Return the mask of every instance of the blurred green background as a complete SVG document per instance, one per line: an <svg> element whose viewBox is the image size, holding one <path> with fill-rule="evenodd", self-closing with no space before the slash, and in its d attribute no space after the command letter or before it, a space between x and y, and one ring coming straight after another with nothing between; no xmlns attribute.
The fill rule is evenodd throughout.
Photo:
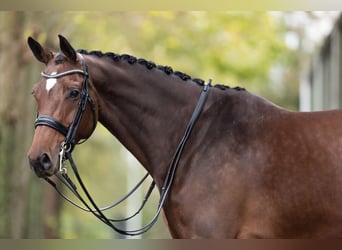
<svg viewBox="0 0 342 250"><path fill-rule="evenodd" d="M223 83L232 87L237 86L243 87L274 102L279 105L292 110L298 110L298 94L300 76L322 41L329 31L338 13L334 12L173 12L169 11L147 12L68 12L47 11L43 12L0 12L0 238L92 238L96 239L121 237L91 215L81 211L61 200L49 185L36 177L29 167L26 155L34 133L35 103L30 94L33 84L39 80L42 67L33 57L26 43L27 37L32 36L48 47L58 50L58 34L65 35L76 49L110 51L121 54L125 53L150 60L162 65L171 65L174 69L205 80L212 78L214 83ZM131 184L129 180L138 179L144 175L144 170L122 147L111 134L99 125L90 140L75 149L75 159L86 184L98 203L103 206L122 197ZM127 227L147 223L152 216L157 205L159 195L156 191L139 219ZM137 193L129 204L125 204L107 213L114 217L124 217L131 208L137 208L142 197L142 193ZM142 238L171 238L161 217L157 224ZM149 184L145 184L142 192L146 192Z"/></svg>

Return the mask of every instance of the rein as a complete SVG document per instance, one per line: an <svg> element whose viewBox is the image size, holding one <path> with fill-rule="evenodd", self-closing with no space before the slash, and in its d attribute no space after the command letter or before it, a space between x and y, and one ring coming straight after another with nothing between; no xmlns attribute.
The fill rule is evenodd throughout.
<svg viewBox="0 0 342 250"><path fill-rule="evenodd" d="M143 208L151 194L155 186L155 182L153 180L150 186L139 209L132 215L123 219L111 219L104 215L103 211L113 208L128 198L145 181L149 174L147 173L137 185L125 196L117 202L103 208L99 208L88 191L82 180L72 156L72 150L76 144L75 139L75 135L79 126L81 119L86 107L88 101L91 105L94 116L94 129L96 125L95 105L89 93L88 86L88 78L89 76L87 66L82 56L81 58L83 70L75 69L53 75L49 75L43 72L41 75L47 79L54 78L58 78L72 74L80 74L84 75L82 87L82 93L76 114L73 121L69 127L65 127L62 123L47 115L38 115L35 123L35 127L40 126L48 126L58 131L66 137L65 141L62 143L59 154L59 170L56 174L57 178L67 187L84 206L83 207L74 202L61 192L54 181L47 177L44 178L58 193L62 198L84 211L90 212L96 217L115 231L123 235L134 236L142 234L149 230L155 224L164 205L172 184L175 174L178 165L184 148L192 130L202 111L208 95L211 79L203 87L201 94L187 126L184 134L177 148L170 164L161 190L159 202L155 214L148 224L139 229L133 230L124 230L119 228L114 224L115 222L126 221L136 216ZM67 170L65 166L66 161L69 161L74 174L86 197L88 202L80 195L75 184L67 174Z"/></svg>

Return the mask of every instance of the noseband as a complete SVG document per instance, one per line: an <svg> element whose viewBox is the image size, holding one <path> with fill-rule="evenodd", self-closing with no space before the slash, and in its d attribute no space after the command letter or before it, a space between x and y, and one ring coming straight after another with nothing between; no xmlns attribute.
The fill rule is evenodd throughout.
<svg viewBox="0 0 342 250"><path fill-rule="evenodd" d="M60 180L75 196L85 207L80 206L63 194L54 181L47 177L44 178L64 199L79 208L85 211L90 212L101 221L110 227L115 231L121 234L132 236L141 234L149 230L155 224L164 205L172 184L176 170L180 160L184 147L197 120L201 113L207 97L211 80L203 86L202 92L181 140L170 163L163 185L161 189L160 198L155 214L149 223L139 229L133 230L126 230L116 227L115 222L119 222L128 221L140 213L151 194L156 183L153 180L138 211L131 216L119 220L107 218L102 212L116 206L125 200L142 184L149 174L147 173L143 178L127 195L117 202L103 208L99 208L86 188L80 176L77 168L71 154L72 150L75 145L75 135L79 126L81 119L86 107L87 101L91 104L94 120L94 129L97 122L95 110L95 103L89 94L88 85L88 73L87 66L82 56L81 59L83 70L75 69L53 75L50 75L43 72L40 74L47 79L58 78L73 74L80 74L84 75L80 100L73 122L67 127L52 117L47 115L38 115L35 123L35 127L40 126L47 126L54 129L66 137L65 141L61 145L59 156L59 170L57 176ZM74 182L69 178L63 165L65 160L69 161L75 176L90 204L80 195Z"/></svg>
<svg viewBox="0 0 342 250"><path fill-rule="evenodd" d="M69 75L76 74L80 74L84 76L82 86L81 95L76 114L75 114L73 122L67 127L57 120L50 116L46 115L38 115L35 121L35 128L38 126L46 126L50 127L54 129L66 137L64 143L63 141L63 146L66 148L72 149L76 143L75 138L76 133L80 123L88 101L89 102L93 113L93 128L95 128L97 123L96 116L96 111L95 104L93 100L89 94L89 86L88 80L89 76L87 66L82 56L81 59L83 69L75 69L52 75L46 74L45 72L41 72L42 76L47 79L54 79L63 77Z"/></svg>

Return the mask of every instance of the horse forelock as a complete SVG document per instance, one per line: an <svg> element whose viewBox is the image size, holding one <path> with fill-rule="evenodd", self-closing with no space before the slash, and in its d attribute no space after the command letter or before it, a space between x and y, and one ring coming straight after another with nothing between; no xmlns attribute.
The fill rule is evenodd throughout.
<svg viewBox="0 0 342 250"><path fill-rule="evenodd" d="M112 61L117 62L121 60L126 61L131 65L135 64L139 64L144 66L150 70L154 69L158 69L162 71L168 75L174 75L178 77L184 81L190 80L196 83L202 87L205 83L204 79L197 78L193 78L189 75L180 71L174 71L172 67L162 65L158 65L152 61L147 60L143 58L137 58L134 56L127 54L119 54L111 52L104 52L96 50L92 51L88 51L83 49L80 49L76 51L81 54L98 56L99 58L106 57L112 59ZM239 87L233 87L233 88L223 84L217 84L213 86L221 90L234 89L232 90L243 91L246 89Z"/></svg>

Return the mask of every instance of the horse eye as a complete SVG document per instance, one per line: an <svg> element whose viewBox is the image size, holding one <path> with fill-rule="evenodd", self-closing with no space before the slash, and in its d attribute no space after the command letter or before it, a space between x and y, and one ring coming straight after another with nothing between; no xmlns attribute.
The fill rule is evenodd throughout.
<svg viewBox="0 0 342 250"><path fill-rule="evenodd" d="M71 98L77 98L79 96L80 92L79 90L75 89L74 89L70 91L69 96Z"/></svg>

